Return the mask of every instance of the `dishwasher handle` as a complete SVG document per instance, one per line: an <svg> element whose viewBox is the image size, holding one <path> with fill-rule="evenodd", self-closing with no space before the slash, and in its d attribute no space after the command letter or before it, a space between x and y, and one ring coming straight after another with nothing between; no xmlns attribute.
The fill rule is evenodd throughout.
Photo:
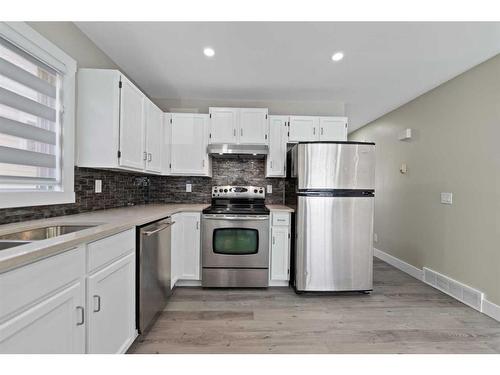
<svg viewBox="0 0 500 375"><path fill-rule="evenodd" d="M165 224L157 229L156 229L152 231L145 231L140 234L147 236L150 236L154 234L164 230L168 228L174 224L175 224L175 222L172 222Z"/></svg>

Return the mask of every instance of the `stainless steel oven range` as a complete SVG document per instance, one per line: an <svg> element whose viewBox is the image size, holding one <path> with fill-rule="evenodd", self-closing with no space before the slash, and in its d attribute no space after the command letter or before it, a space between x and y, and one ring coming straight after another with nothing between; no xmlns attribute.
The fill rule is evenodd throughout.
<svg viewBox="0 0 500 375"><path fill-rule="evenodd" d="M269 252L269 212L264 203L265 193L263 187L245 186L213 186L212 191L212 205L203 211L202 222L202 287L268 287Z"/></svg>

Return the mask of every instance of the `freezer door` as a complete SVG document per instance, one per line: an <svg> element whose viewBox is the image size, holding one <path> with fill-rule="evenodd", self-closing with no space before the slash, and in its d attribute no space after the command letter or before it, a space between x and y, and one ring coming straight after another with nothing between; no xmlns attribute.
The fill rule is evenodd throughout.
<svg viewBox="0 0 500 375"><path fill-rule="evenodd" d="M295 251L296 267L295 272L297 291L363 291L372 289L373 255L373 217L374 197L317 197L299 196L296 225L297 240Z"/></svg>
<svg viewBox="0 0 500 375"><path fill-rule="evenodd" d="M308 189L312 190L323 189L346 189L369 190L375 188L375 146L371 144L343 143L306 143L297 145L297 158L298 190Z"/></svg>

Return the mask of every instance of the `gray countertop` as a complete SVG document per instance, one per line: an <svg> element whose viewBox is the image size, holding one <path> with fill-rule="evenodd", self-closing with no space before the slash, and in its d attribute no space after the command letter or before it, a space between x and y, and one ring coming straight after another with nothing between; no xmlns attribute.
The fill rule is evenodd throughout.
<svg viewBox="0 0 500 375"><path fill-rule="evenodd" d="M91 228L23 245L0 251L0 273L70 249L83 243L91 242L137 226L163 218L179 212L200 212L209 205L206 204L153 204L102 210L72 215L8 224L0 226L0 235L18 232L35 228L57 225L98 225Z"/></svg>
<svg viewBox="0 0 500 375"><path fill-rule="evenodd" d="M65 251L84 243L90 242L166 217L179 212L200 212L209 205L206 204L152 204L117 208L64 216L0 225L0 236L11 233L37 228L58 225L97 225L91 228L23 245L0 251L0 274L12 269ZM291 208L281 205L268 205L269 210L273 212L294 212Z"/></svg>

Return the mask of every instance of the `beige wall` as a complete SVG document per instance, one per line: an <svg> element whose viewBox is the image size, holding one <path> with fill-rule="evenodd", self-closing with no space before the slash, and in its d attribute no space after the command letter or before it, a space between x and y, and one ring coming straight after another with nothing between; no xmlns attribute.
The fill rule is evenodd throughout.
<svg viewBox="0 0 500 375"><path fill-rule="evenodd" d="M485 292L488 300L500 305L500 54L494 58L472 69L349 135L352 140L376 141L377 171L376 175L375 232L379 235L375 247L420 268L425 266ZM398 141L398 134L405 128L413 129L415 136L409 141ZM440 192L453 192L453 206L440 204ZM400 163L408 163L408 172L405 176L399 172Z"/></svg>
<svg viewBox="0 0 500 375"><path fill-rule="evenodd" d="M299 115L336 115L341 116L345 114L344 103L336 101L279 101L275 100L259 101L226 100L208 99L168 99L154 98L153 101L164 111L173 112L181 110L184 112L194 111L200 113L208 113L209 106L225 107L261 107L268 108L270 114L280 115L278 114L286 115L290 114Z"/></svg>
<svg viewBox="0 0 500 375"><path fill-rule="evenodd" d="M27 24L56 45L77 61L79 68L117 68L117 65L85 35L71 22L27 22Z"/></svg>

